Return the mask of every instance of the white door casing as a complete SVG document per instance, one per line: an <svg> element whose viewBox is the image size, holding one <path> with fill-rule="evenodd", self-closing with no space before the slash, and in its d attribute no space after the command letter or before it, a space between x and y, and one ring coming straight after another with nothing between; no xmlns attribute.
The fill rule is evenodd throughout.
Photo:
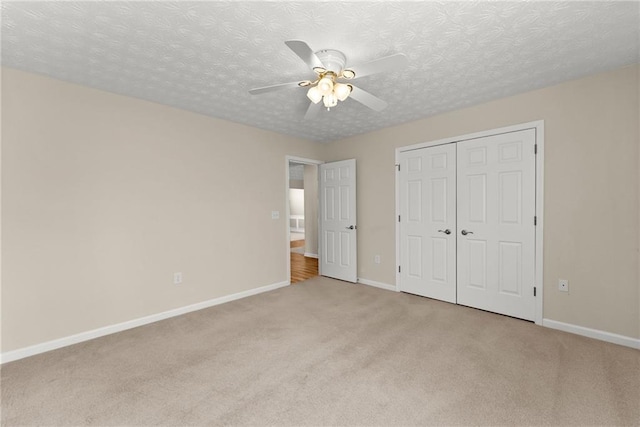
<svg viewBox="0 0 640 427"><path fill-rule="evenodd" d="M323 163L322 161L300 157L287 155L285 158L285 174L286 178L285 191L285 218L287 218L286 225L286 244L284 247L284 256L286 264L287 280L291 284L291 255L290 238L291 228L289 219L290 215L290 196L289 192L290 186L290 163L292 162L304 164L314 165L318 166ZM319 225L319 213L315 217L315 222Z"/></svg>
<svg viewBox="0 0 640 427"><path fill-rule="evenodd" d="M536 182L535 171L535 129L520 131L457 142L457 249L457 298L458 304L465 305L528 320L535 320L535 227L534 223Z"/></svg>
<svg viewBox="0 0 640 427"><path fill-rule="evenodd" d="M356 164L355 159L321 164L319 168L320 181L320 256L319 271L320 275L326 276L355 283L357 279L357 234L356 211Z"/></svg>
<svg viewBox="0 0 640 427"><path fill-rule="evenodd" d="M402 260L400 275L401 291L455 303L456 297L456 144L446 144L424 149L407 151L400 154L400 181L399 185L400 197L400 256Z"/></svg>

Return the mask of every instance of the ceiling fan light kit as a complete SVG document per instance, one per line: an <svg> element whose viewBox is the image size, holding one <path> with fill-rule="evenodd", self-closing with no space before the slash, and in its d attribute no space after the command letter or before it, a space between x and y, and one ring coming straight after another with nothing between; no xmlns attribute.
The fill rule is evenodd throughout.
<svg viewBox="0 0 640 427"><path fill-rule="evenodd" d="M339 101L344 101L349 95L351 93L352 87L351 85L340 83L336 83L334 86L334 93Z"/></svg>
<svg viewBox="0 0 640 427"><path fill-rule="evenodd" d="M345 79L351 79L355 78L355 73L354 71L349 69L346 69L342 71L342 77Z"/></svg>
<svg viewBox="0 0 640 427"><path fill-rule="evenodd" d="M346 100L351 92L353 86L335 81L338 77L333 71L327 71L319 77L317 85L311 86L307 92L307 97L315 104L319 103L322 100L325 107L329 109L336 106L338 102Z"/></svg>
<svg viewBox="0 0 640 427"><path fill-rule="evenodd" d="M307 97L315 104L316 104L322 100L323 96L317 86L313 86L308 90L307 95Z"/></svg>
<svg viewBox="0 0 640 427"><path fill-rule="evenodd" d="M323 106L328 110L350 97L356 101L376 111L381 111L387 106L386 102L363 90L341 80L349 80L377 73L399 69L406 64L406 57L402 54L396 54L353 67L345 68L347 60L345 55L337 50L327 49L314 52L304 41L296 40L291 40L284 43L315 72L317 77L314 81L308 80L297 82L287 83L252 89L248 92L254 95L295 86L302 87L308 87L307 96L312 103L309 107L305 116L308 119L314 117L321 101Z"/></svg>
<svg viewBox="0 0 640 427"><path fill-rule="evenodd" d="M323 103L325 107L329 110L331 108L336 106L338 101L337 97L332 93L329 93L323 97Z"/></svg>
<svg viewBox="0 0 640 427"><path fill-rule="evenodd" d="M317 87L320 92L323 96L326 96L333 92L333 81L332 76L328 73L323 76L322 77L319 81L317 85Z"/></svg>

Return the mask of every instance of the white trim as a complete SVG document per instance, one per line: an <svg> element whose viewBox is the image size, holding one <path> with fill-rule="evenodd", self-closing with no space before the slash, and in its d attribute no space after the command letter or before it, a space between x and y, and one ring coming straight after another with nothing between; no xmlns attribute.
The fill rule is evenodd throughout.
<svg viewBox="0 0 640 427"><path fill-rule="evenodd" d="M293 163L307 164L311 164L318 165L326 163L323 161L312 159L306 158L287 155L286 157L287 163L286 163L288 167L289 161L295 162Z"/></svg>
<svg viewBox="0 0 640 427"><path fill-rule="evenodd" d="M640 349L640 339L621 335L600 330L593 329L572 324L557 321L544 318L542 324L542 325L549 328L571 333L587 337L636 349Z"/></svg>
<svg viewBox="0 0 640 427"><path fill-rule="evenodd" d="M535 324L542 325L543 319L543 293L544 289L543 276L543 235L544 165L544 120L540 120L520 124L453 137L396 148L395 153L395 165L399 164L400 153L418 149L468 140L529 129L535 129L537 150L536 163L536 210L537 222L535 240L536 251L535 280L536 292ZM396 210L394 220L396 224L396 290L400 292L401 282L401 276L398 270L400 259L400 223L396 220L400 212L399 187L399 174L396 166L396 180L395 184L396 198Z"/></svg>
<svg viewBox="0 0 640 427"><path fill-rule="evenodd" d="M305 252L304 255L306 257L318 259L318 254L311 253Z"/></svg>
<svg viewBox="0 0 640 427"><path fill-rule="evenodd" d="M396 148L396 153L408 151L439 145L458 142L506 133L515 132L527 129L533 129L531 128L539 129L544 124L544 120L539 120L530 122L499 128L482 131L458 136L445 138L437 140L415 144L407 146Z"/></svg>
<svg viewBox="0 0 640 427"><path fill-rule="evenodd" d="M287 155L285 157L285 175L286 179L285 184L285 217L287 218L286 225L286 243L285 254L287 278L288 282L291 283L291 252L290 241L291 235L290 219L290 210L289 187L290 183L289 166L290 162L305 164L318 165L326 163L323 161ZM319 213L317 220L318 224L318 234L320 234L319 221ZM319 190L318 193L318 198L319 196Z"/></svg>
<svg viewBox="0 0 640 427"><path fill-rule="evenodd" d="M537 294L536 298L535 317L535 323L539 325L543 324L544 276L544 270L543 266L544 254L543 249L544 235L543 231L544 223L544 130L544 121L533 122L535 125L537 152L535 159L536 165L536 216L537 222L535 230L535 285Z"/></svg>
<svg viewBox="0 0 640 427"><path fill-rule="evenodd" d="M280 282L252 289L182 307L147 316L100 328L30 346L0 354L0 363L5 363L53 350L115 333L152 323L169 318L218 305L265 292L271 291L289 285L289 281Z"/></svg>
<svg viewBox="0 0 640 427"><path fill-rule="evenodd" d="M396 286L384 283L371 280L362 278L358 278L357 283L374 287L380 288L385 290L392 291L396 292L397 290Z"/></svg>

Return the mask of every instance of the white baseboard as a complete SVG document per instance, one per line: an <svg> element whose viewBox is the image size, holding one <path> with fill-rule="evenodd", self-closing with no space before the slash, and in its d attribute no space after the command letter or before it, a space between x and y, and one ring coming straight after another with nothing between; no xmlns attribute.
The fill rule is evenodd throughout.
<svg viewBox="0 0 640 427"><path fill-rule="evenodd" d="M543 326L596 339L636 349L640 349L640 339L625 336L617 334L566 323L548 319L543 319L542 324Z"/></svg>
<svg viewBox="0 0 640 427"><path fill-rule="evenodd" d="M362 278L358 278L358 283L383 289L396 292L396 286L392 285L367 279Z"/></svg>
<svg viewBox="0 0 640 427"><path fill-rule="evenodd" d="M305 252L304 255L305 257L309 257L313 258L318 259L318 254L309 253Z"/></svg>
<svg viewBox="0 0 640 427"><path fill-rule="evenodd" d="M232 301L280 288L289 285L289 280L225 296L143 317L120 323L103 327L73 335L19 349L6 352L0 354L0 363L6 363L78 343L155 322Z"/></svg>

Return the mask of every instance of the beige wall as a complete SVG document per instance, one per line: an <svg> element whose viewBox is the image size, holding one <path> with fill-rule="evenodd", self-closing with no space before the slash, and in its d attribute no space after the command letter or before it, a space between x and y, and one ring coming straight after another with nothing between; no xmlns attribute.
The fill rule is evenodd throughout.
<svg viewBox="0 0 640 427"><path fill-rule="evenodd" d="M286 254L285 155L321 158L321 145L152 103L90 89L10 69L3 69L2 80L2 244L2 348L4 352L226 295L287 280ZM173 272L182 272L184 283L178 287L172 284ZM280 220L271 220L271 210L280 210Z"/></svg>
<svg viewBox="0 0 640 427"><path fill-rule="evenodd" d="M305 194L304 189L289 188L289 195L290 209L289 211L290 215L304 215L304 210L305 202L304 204Z"/></svg>
<svg viewBox="0 0 640 427"><path fill-rule="evenodd" d="M289 182L289 188L292 189L304 189L304 182L303 180L299 180L291 179Z"/></svg>
<svg viewBox="0 0 640 427"><path fill-rule="evenodd" d="M638 67L631 67L323 145L13 70L2 68L2 352L8 351L186 305L286 280L285 195L285 155L333 160L356 158L358 162L359 277L384 283L395 284L394 151L396 147L541 119L545 120L545 318L640 338L640 253L640 222L639 82ZM571 293L557 292L557 278L569 278ZM179 286L172 285L172 273L181 270L185 282ZM280 220L271 220L271 210L280 210ZM381 264L373 263L374 254L381 254Z"/></svg>
<svg viewBox="0 0 640 427"><path fill-rule="evenodd" d="M545 120L544 281L544 318L634 337L640 337L638 246L639 242L639 143L638 66L590 77L346 139L331 143L326 154L328 160L357 159L359 277L395 285L395 148L403 146L538 120ZM570 293L560 293L556 288L559 277L570 280ZM373 262L375 253L381 255L381 265Z"/></svg>
<svg viewBox="0 0 640 427"><path fill-rule="evenodd" d="M318 169L317 165L304 165L304 180L305 202L305 253L318 255Z"/></svg>

